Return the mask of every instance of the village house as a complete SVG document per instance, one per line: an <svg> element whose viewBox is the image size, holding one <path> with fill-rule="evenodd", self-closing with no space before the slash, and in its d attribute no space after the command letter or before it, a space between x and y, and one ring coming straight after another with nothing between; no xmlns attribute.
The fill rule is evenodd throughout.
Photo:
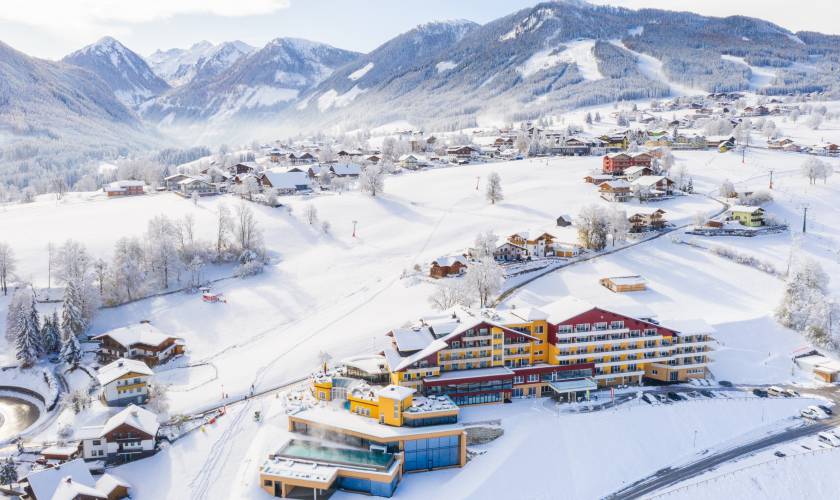
<svg viewBox="0 0 840 500"><path fill-rule="evenodd" d="M294 165L301 164L310 164L316 162L316 158L308 152L302 153L289 153L287 156L287 160L290 164Z"/></svg>
<svg viewBox="0 0 840 500"><path fill-rule="evenodd" d="M282 157L282 151L277 148L273 148L268 151L268 155L271 162L274 163L278 163L281 161Z"/></svg>
<svg viewBox="0 0 840 500"><path fill-rule="evenodd" d="M148 457L156 453L158 440L157 435L160 426L156 415L150 411L134 405L130 405L111 417L101 426L84 427L79 430L82 442L82 458L87 461L100 460L110 464L121 464Z"/></svg>
<svg viewBox="0 0 840 500"><path fill-rule="evenodd" d="M189 177L178 182L178 193L186 197L190 197L195 193L201 196L209 196L219 194L219 190L217 186L210 182L208 178L193 177Z"/></svg>
<svg viewBox="0 0 840 500"><path fill-rule="evenodd" d="M655 209L635 208L635 213L631 214L628 218L631 233L636 233L659 230L665 227L666 221L664 217L665 211L661 209Z"/></svg>
<svg viewBox="0 0 840 500"><path fill-rule="evenodd" d="M567 215L562 215L556 218L556 226L559 227L567 227L571 225L573 221L571 216Z"/></svg>
<svg viewBox="0 0 840 500"><path fill-rule="evenodd" d="M262 186L266 189L273 189L279 194L292 194L309 191L312 189L311 179L306 172L298 171L294 172L288 171L281 171L269 170L262 173L260 180Z"/></svg>
<svg viewBox="0 0 840 500"><path fill-rule="evenodd" d="M468 163L479 158L480 154L480 151L470 146L462 145L464 146L456 146L447 148L447 155L452 163Z"/></svg>
<svg viewBox="0 0 840 500"><path fill-rule="evenodd" d="M443 278L448 276L461 274L467 269L467 260L464 256L456 255L458 256L441 257L434 260L431 264L429 275L434 278Z"/></svg>
<svg viewBox="0 0 840 500"><path fill-rule="evenodd" d="M182 340L165 334L148 322L141 323L115 329L100 335L94 336L92 339L100 342L98 357L101 362L109 362L119 358L128 358L143 361L146 365L154 367L184 353L184 344Z"/></svg>
<svg viewBox="0 0 840 500"><path fill-rule="evenodd" d="M331 174L336 177L345 177L354 178L358 177L361 173L361 167L357 164L334 164L329 167Z"/></svg>
<svg viewBox="0 0 840 500"><path fill-rule="evenodd" d="M168 176L164 178L164 185L168 191L177 191L180 189L179 184L182 181L190 178L190 175L179 173Z"/></svg>
<svg viewBox="0 0 840 500"><path fill-rule="evenodd" d="M663 197L672 195L674 182L665 176L653 175L644 175L634 180L630 183L631 190L638 192L646 199Z"/></svg>
<svg viewBox="0 0 840 500"><path fill-rule="evenodd" d="M648 176L653 174L653 171L649 166L632 166L624 169L624 176L627 181L631 182L643 176Z"/></svg>
<svg viewBox="0 0 840 500"><path fill-rule="evenodd" d="M409 170L416 170L428 166L428 160L424 156L416 154L410 153L412 154L405 154L400 156L398 160L398 165L402 168Z"/></svg>
<svg viewBox="0 0 840 500"><path fill-rule="evenodd" d="M143 361L121 358L99 368L97 375L97 379L101 387L101 397L108 406L126 406L130 404L144 404L148 399L148 392L149 382L154 373Z"/></svg>
<svg viewBox="0 0 840 500"><path fill-rule="evenodd" d="M142 181L132 180L122 180L110 183L103 188L108 197L131 196L141 195L145 194L144 188L146 184Z"/></svg>
<svg viewBox="0 0 840 500"><path fill-rule="evenodd" d="M626 168L634 166L645 166L650 167L652 162L652 156L644 151L639 153L614 153L603 156L602 171L605 174L622 175Z"/></svg>
<svg viewBox="0 0 840 500"><path fill-rule="evenodd" d="M243 162L235 165L231 168L231 172L236 176L247 174L256 174L263 169L255 162Z"/></svg>
<svg viewBox="0 0 840 500"><path fill-rule="evenodd" d="M623 179L616 179L601 183L598 187L600 195L603 199L612 202L625 202L629 200L632 195L630 183Z"/></svg>
<svg viewBox="0 0 840 500"><path fill-rule="evenodd" d="M741 225L749 227L760 227L765 225L765 212L763 208L755 206L734 205L729 210L729 219L731 220L738 221Z"/></svg>
<svg viewBox="0 0 840 500"><path fill-rule="evenodd" d="M497 248L494 252L494 259L498 261L507 262L512 262L526 260L529 255L528 250L523 246L517 245L510 242L506 242L497 247Z"/></svg>
<svg viewBox="0 0 840 500"><path fill-rule="evenodd" d="M27 500L117 500L128 497L130 486L127 482L110 474L103 474L97 481L93 478L87 464L81 458L45 469L30 472L22 481Z"/></svg>
<svg viewBox="0 0 840 500"><path fill-rule="evenodd" d="M591 184L600 185L601 183L615 179L615 176L608 174L591 174L584 177L584 181Z"/></svg>

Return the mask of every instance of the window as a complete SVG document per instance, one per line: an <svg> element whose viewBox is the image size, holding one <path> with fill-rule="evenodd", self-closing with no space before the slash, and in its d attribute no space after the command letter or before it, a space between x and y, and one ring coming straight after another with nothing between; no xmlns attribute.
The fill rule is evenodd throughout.
<svg viewBox="0 0 840 500"><path fill-rule="evenodd" d="M267 480L269 479L265 480L264 481L264 486L272 486L273 483L272 480Z"/></svg>
<svg viewBox="0 0 840 500"><path fill-rule="evenodd" d="M537 374L529 374L528 377L528 382L538 382L539 380L539 375Z"/></svg>
<svg viewBox="0 0 840 500"><path fill-rule="evenodd" d="M541 325L535 327L535 333L540 334L544 332L544 327Z"/></svg>
<svg viewBox="0 0 840 500"><path fill-rule="evenodd" d="M459 348L460 346L460 342L458 341L453 341L451 345L452 348Z"/></svg>
<svg viewBox="0 0 840 500"><path fill-rule="evenodd" d="M93 440L92 443L93 446L99 446L101 443L101 441L99 440Z"/></svg>
<svg viewBox="0 0 840 500"><path fill-rule="evenodd" d="M558 333L570 333L573 331L571 325L562 325L558 326Z"/></svg>
<svg viewBox="0 0 840 500"><path fill-rule="evenodd" d="M624 327L624 321L612 321L610 324L610 328L613 329L623 329Z"/></svg>
<svg viewBox="0 0 840 500"><path fill-rule="evenodd" d="M523 384L524 382L524 377L522 376L514 376L513 381L514 384Z"/></svg>
<svg viewBox="0 0 840 500"><path fill-rule="evenodd" d="M589 332L590 330L590 325L588 324L579 324L575 325L575 331L578 332Z"/></svg>

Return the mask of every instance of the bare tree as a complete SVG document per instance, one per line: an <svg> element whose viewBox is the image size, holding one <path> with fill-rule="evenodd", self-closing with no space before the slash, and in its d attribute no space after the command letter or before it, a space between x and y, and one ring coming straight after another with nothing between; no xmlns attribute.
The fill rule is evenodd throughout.
<svg viewBox="0 0 840 500"><path fill-rule="evenodd" d="M584 248L598 251L604 249L607 243L608 225L608 218L606 212L602 207L593 204L585 206L582 208L575 222L578 232L578 237L581 244Z"/></svg>
<svg viewBox="0 0 840 500"><path fill-rule="evenodd" d="M260 246L262 236L255 216L251 208L243 202L236 206L236 222L234 235L240 251L256 250Z"/></svg>
<svg viewBox="0 0 840 500"><path fill-rule="evenodd" d="M465 285L472 295L478 299L480 307L486 307L490 305L493 297L501 287L504 276L502 269L496 262L491 259L486 259L471 264L468 268L465 277Z"/></svg>
<svg viewBox="0 0 840 500"><path fill-rule="evenodd" d="M608 227L613 246L615 246L617 242L621 242L625 241L630 230L630 226L626 211L617 209L613 207L608 214Z"/></svg>
<svg viewBox="0 0 840 500"><path fill-rule="evenodd" d="M317 208L313 205L309 203L304 210L304 217L308 224L314 226L318 221L318 217Z"/></svg>
<svg viewBox="0 0 840 500"><path fill-rule="evenodd" d="M374 198L384 190L384 178L386 173L382 165L368 165L364 169L359 177L360 189Z"/></svg>
<svg viewBox="0 0 840 500"><path fill-rule="evenodd" d="M476 237L474 246L476 255L474 256L479 259L488 258L492 258L497 248L498 237L491 229L483 233L479 233Z"/></svg>
<svg viewBox="0 0 840 500"><path fill-rule="evenodd" d="M4 295L7 295L8 282L11 278L16 268L16 260L12 249L6 242L0 242L0 289L1 287Z"/></svg>
<svg viewBox="0 0 840 500"><path fill-rule="evenodd" d="M498 173L492 172L488 179L488 183L486 191L486 197L489 202L493 204L504 199L502 189L501 182L501 178Z"/></svg>
<svg viewBox="0 0 840 500"><path fill-rule="evenodd" d="M216 259L221 260L222 251L223 251L227 244L227 239L232 230L233 222L229 209L226 204L223 203L218 206L216 214L217 215L216 248Z"/></svg>

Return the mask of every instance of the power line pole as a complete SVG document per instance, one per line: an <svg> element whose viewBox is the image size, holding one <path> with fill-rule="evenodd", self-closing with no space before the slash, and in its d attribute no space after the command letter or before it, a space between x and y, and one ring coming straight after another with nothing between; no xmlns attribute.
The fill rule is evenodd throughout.
<svg viewBox="0 0 840 500"><path fill-rule="evenodd" d="M803 209L803 217L802 230L803 234L807 232L807 225L806 227L807 216L808 206L804 206Z"/></svg>
<svg viewBox="0 0 840 500"><path fill-rule="evenodd" d="M773 188L773 177L774 171L772 168L770 171L770 176L769 189L772 190Z"/></svg>

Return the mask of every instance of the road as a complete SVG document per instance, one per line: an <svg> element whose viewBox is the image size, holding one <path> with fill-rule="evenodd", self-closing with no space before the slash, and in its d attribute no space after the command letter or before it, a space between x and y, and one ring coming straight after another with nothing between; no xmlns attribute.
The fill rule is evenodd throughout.
<svg viewBox="0 0 840 500"><path fill-rule="evenodd" d="M840 415L835 415L828 419L817 421L804 420L799 424L789 427L782 431L736 447L705 456L688 464L664 468L649 476L641 479L619 491L613 493L605 498L609 500L640 498L667 487L672 486L692 478L696 477L725 463L770 447L815 434L830 428L840 425ZM808 391L809 394L819 394L829 397L837 403L839 399L835 388L820 390Z"/></svg>

